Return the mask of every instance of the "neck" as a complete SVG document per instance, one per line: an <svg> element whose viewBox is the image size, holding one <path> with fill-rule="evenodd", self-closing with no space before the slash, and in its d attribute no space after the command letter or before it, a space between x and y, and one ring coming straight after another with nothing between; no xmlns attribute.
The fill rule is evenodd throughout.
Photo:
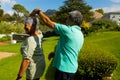
<svg viewBox="0 0 120 80"><path fill-rule="evenodd" d="M30 34L30 36L36 36L40 34L38 31L34 31L36 32Z"/></svg>

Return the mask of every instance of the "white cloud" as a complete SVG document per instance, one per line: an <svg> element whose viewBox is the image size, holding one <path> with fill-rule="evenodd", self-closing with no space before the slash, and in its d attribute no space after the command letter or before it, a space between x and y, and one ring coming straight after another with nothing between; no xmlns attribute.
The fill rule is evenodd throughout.
<svg viewBox="0 0 120 80"><path fill-rule="evenodd" d="M16 4L16 1L14 0L0 0L1 4L4 5L9 4L7 5L12 5Z"/></svg>
<svg viewBox="0 0 120 80"><path fill-rule="evenodd" d="M9 10L5 12L9 14L11 15L15 12L13 10Z"/></svg>
<svg viewBox="0 0 120 80"><path fill-rule="evenodd" d="M105 7L101 9L103 9L105 13L110 12L114 12L119 11L120 13L120 5L113 5L110 7Z"/></svg>
<svg viewBox="0 0 120 80"><path fill-rule="evenodd" d="M111 5L110 7L106 7L98 8L96 9L103 9L104 11L104 13L113 12L120 12L120 5ZM95 8L94 10L96 10Z"/></svg>
<svg viewBox="0 0 120 80"><path fill-rule="evenodd" d="M110 1L118 3L120 2L120 0L110 0Z"/></svg>
<svg viewBox="0 0 120 80"><path fill-rule="evenodd" d="M13 13L13 12L12 8L15 3L16 5L16 0L0 0L1 7L4 11L4 13L8 13L12 15Z"/></svg>

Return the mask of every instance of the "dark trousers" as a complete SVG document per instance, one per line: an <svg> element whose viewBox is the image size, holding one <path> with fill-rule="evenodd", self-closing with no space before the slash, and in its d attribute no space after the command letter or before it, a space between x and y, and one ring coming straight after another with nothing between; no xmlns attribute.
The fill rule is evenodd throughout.
<svg viewBox="0 0 120 80"><path fill-rule="evenodd" d="M75 73L68 73L60 71L56 69L55 74L55 80L74 80L75 76Z"/></svg>
<svg viewBox="0 0 120 80"><path fill-rule="evenodd" d="M35 79L32 80L40 80L39 79L39 78ZM32 79L25 79L27 80L31 80Z"/></svg>

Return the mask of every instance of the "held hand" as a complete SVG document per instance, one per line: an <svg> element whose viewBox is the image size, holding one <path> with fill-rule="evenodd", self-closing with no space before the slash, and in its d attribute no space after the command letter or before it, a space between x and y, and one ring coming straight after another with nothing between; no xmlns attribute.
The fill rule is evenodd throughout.
<svg viewBox="0 0 120 80"><path fill-rule="evenodd" d="M49 52L48 58L49 60L55 56L55 54L56 53L52 52L50 54Z"/></svg>
<svg viewBox="0 0 120 80"><path fill-rule="evenodd" d="M18 80L23 80L21 79L15 79Z"/></svg>
<svg viewBox="0 0 120 80"><path fill-rule="evenodd" d="M22 80L22 78L16 78L16 80Z"/></svg>
<svg viewBox="0 0 120 80"><path fill-rule="evenodd" d="M30 16L35 16L37 13L38 15L41 10L42 9L37 8L35 9L31 12Z"/></svg>
<svg viewBox="0 0 120 80"><path fill-rule="evenodd" d="M17 80L22 80L22 76L18 75L16 79Z"/></svg>

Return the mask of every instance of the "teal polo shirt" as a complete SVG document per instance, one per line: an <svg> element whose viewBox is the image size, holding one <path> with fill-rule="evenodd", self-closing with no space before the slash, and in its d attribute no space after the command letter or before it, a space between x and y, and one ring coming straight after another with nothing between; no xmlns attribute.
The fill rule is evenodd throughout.
<svg viewBox="0 0 120 80"><path fill-rule="evenodd" d="M60 38L57 45L54 59L53 64L54 67L61 71L71 73L75 73L77 71L78 65L78 55L82 47L84 41L83 32L82 34L81 29L80 27L76 25L72 26L68 26L60 24L55 24L55 32L60 35Z"/></svg>

